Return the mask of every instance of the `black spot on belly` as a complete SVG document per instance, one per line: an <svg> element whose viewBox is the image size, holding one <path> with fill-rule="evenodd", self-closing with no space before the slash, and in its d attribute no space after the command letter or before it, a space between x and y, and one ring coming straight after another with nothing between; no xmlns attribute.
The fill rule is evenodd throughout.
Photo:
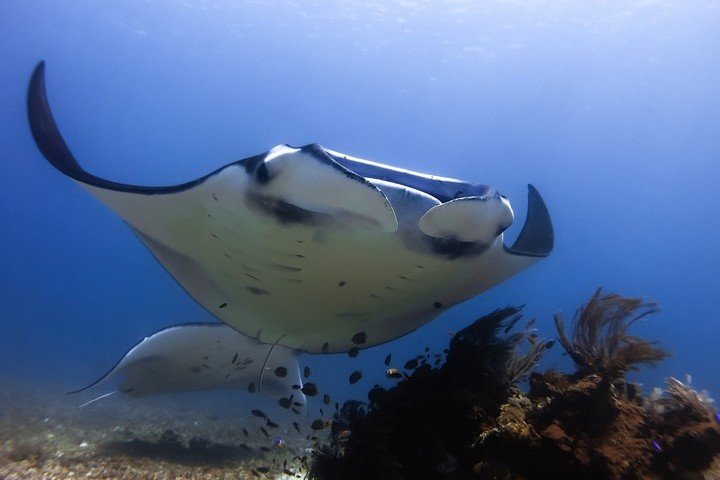
<svg viewBox="0 0 720 480"><path fill-rule="evenodd" d="M298 272L302 271L302 268L291 266L284 265L280 264L272 264L273 267L277 269L282 271L293 272Z"/></svg>
<svg viewBox="0 0 720 480"><path fill-rule="evenodd" d="M245 275L248 277L253 279L257 281L260 281L260 278L254 276L246 272Z"/></svg>
<svg viewBox="0 0 720 480"><path fill-rule="evenodd" d="M251 286L247 286L246 288L248 292L254 295L271 295L269 294L271 293L266 290L259 288Z"/></svg>
<svg viewBox="0 0 720 480"><path fill-rule="evenodd" d="M387 286L383 287L387 290L392 291L396 291L398 290L393 287L385 285Z"/></svg>
<svg viewBox="0 0 720 480"><path fill-rule="evenodd" d="M442 308L442 303L438 301L436 301L436 303L435 301L433 305L434 307L434 308L438 309Z"/></svg>
<svg viewBox="0 0 720 480"><path fill-rule="evenodd" d="M227 305L227 303L223 303L219 305L218 308L222 309L226 307Z"/></svg>
<svg viewBox="0 0 720 480"><path fill-rule="evenodd" d="M216 234L212 233L211 236L216 239L220 239L219 238Z"/></svg>

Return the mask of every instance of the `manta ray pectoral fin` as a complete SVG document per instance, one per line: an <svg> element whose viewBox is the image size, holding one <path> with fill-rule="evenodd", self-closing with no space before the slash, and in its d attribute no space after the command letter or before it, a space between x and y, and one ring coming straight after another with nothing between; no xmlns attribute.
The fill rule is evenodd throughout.
<svg viewBox="0 0 720 480"><path fill-rule="evenodd" d="M464 242L475 242L488 245L513 223L513 212L508 201L496 193L485 196L475 196L458 198L431 208L420 219L418 225L421 231L427 235L437 238L450 238Z"/></svg>
<svg viewBox="0 0 720 480"><path fill-rule="evenodd" d="M392 206L381 190L367 180L342 166L328 155L319 145L312 144L299 148L294 148L283 145L270 150L264 160L255 167L254 177L256 181L251 188L252 192L260 196L272 198L312 212L333 215L347 213L371 220L370 225L375 225L385 231L394 232L398 227L398 222Z"/></svg>
<svg viewBox="0 0 720 480"><path fill-rule="evenodd" d="M266 366L274 371L282 365L286 374L281 377L268 373L268 380L262 390L258 389L261 369L271 347L239 333L227 325L216 323L197 323L169 327L147 337L130 350L108 373L87 387L68 393L77 393L120 377L118 391L133 397L173 392L221 389L241 389L288 396L293 395L304 403L302 392L296 391L291 387L302 383L297 357L299 353L286 347L276 346Z"/></svg>
<svg viewBox="0 0 720 480"><path fill-rule="evenodd" d="M554 235L552 223L547 207L542 198L537 190L532 184L528 184L528 205L525 223L519 235L511 247L505 247L504 250L509 254L518 256L537 257L545 257L550 254L554 246Z"/></svg>

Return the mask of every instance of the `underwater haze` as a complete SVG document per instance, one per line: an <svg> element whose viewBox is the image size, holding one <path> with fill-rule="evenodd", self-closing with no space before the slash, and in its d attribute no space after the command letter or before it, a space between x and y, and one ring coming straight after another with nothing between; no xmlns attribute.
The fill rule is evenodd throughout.
<svg viewBox="0 0 720 480"><path fill-rule="evenodd" d="M0 148L0 224L0 379L8 386L32 382L49 385L60 393L85 386L102 375L142 338L169 325L216 320L175 282L121 219L49 165L32 140L26 113L27 84L37 62L46 61L48 95L57 121L71 150L87 170L103 178L138 185L172 185L196 179L228 163L260 153L278 144L303 145L313 142L355 156L418 171L492 185L512 202L516 220L505 236L513 241L525 216L528 182L542 193L555 227L555 249L547 259L483 294L448 310L429 324L398 340L362 352L354 359L342 354L299 357L335 398L365 398L373 383L388 384L382 359L389 353L404 361L426 348L445 349L452 333L497 307L525 304L525 317L536 317L539 336L549 339L556 335L551 316L558 309L570 316L598 288L659 302L661 312L635 325L631 333L659 342L673 357L635 376L648 390L668 376L691 374L693 384L719 396L720 215L720 2L620 1L449 1L335 2L213 1L63 2L31 0L0 5ZM556 345L542 360L542 366L567 370L571 364ZM362 369L364 379L349 386L348 373Z"/></svg>

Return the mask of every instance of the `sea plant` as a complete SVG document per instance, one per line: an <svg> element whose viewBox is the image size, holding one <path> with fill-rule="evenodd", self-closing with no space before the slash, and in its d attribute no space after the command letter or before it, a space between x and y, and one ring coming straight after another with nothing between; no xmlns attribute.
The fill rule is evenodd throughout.
<svg viewBox="0 0 720 480"><path fill-rule="evenodd" d="M628 330L635 322L659 311L655 302L647 302L635 297L626 297L613 293L603 293L599 287L589 301L577 312L573 321L572 338L566 332L562 314L558 311L554 317L560 343L578 367L578 374L597 374L605 378L612 380L622 376L629 370L636 370L642 365L652 366L669 356L667 352L656 346L656 342L651 342L629 334Z"/></svg>

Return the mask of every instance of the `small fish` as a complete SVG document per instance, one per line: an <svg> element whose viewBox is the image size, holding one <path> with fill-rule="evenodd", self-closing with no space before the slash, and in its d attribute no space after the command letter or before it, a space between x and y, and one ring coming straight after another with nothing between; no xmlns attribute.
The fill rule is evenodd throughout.
<svg viewBox="0 0 720 480"><path fill-rule="evenodd" d="M311 369L307 366L305 366L304 369L304 376L305 378L309 377L311 373Z"/></svg>
<svg viewBox="0 0 720 480"><path fill-rule="evenodd" d="M287 368L283 366L279 366L274 370L274 374L278 377L282 378L286 377L288 372Z"/></svg>
<svg viewBox="0 0 720 480"><path fill-rule="evenodd" d="M325 342L322 347L322 353L327 353L329 349L329 343L327 342Z"/></svg>
<svg viewBox="0 0 720 480"><path fill-rule="evenodd" d="M317 419L313 421L311 425L312 430L322 430L325 426L324 421L321 419Z"/></svg>
<svg viewBox="0 0 720 480"><path fill-rule="evenodd" d="M278 401L279 405L283 408L288 409L291 407L292 403L291 399L286 397L281 397Z"/></svg>
<svg viewBox="0 0 720 480"><path fill-rule="evenodd" d="M319 408L319 411L322 416L324 416L324 412L322 408Z"/></svg>
<svg viewBox="0 0 720 480"><path fill-rule="evenodd" d="M545 349L549 349L553 347L555 343L555 341L553 340L549 340L551 341L546 342L545 347Z"/></svg>
<svg viewBox="0 0 720 480"><path fill-rule="evenodd" d="M294 401L293 404L293 406L298 407L302 407L304 404L300 402L296 401Z"/></svg>
<svg viewBox="0 0 720 480"><path fill-rule="evenodd" d="M236 352L233 357L231 363L234 364L237 362L238 357L238 353Z"/></svg>
<svg viewBox="0 0 720 480"><path fill-rule="evenodd" d="M261 427L260 427L260 429L265 436L268 437L269 437L269 435L266 429L265 431L265 428Z"/></svg>
<svg viewBox="0 0 720 480"><path fill-rule="evenodd" d="M359 353L359 351L358 347L352 347L347 352L350 357L353 358L357 357Z"/></svg>
<svg viewBox="0 0 720 480"><path fill-rule="evenodd" d="M297 390L297 389L301 389L301 386L297 384L293 384L295 385L292 385L292 389Z"/></svg>
<svg viewBox="0 0 720 480"><path fill-rule="evenodd" d="M270 470L270 468L266 466L259 466L261 467L257 467L256 470L261 473L268 473Z"/></svg>
<svg viewBox="0 0 720 480"><path fill-rule="evenodd" d="M662 447L658 441L654 439L651 442L651 446L654 451L658 453L660 453L663 451Z"/></svg>
<svg viewBox="0 0 720 480"><path fill-rule="evenodd" d="M300 433L300 430L298 422L292 422L293 425L297 432Z"/></svg>
<svg viewBox="0 0 720 480"><path fill-rule="evenodd" d="M396 368L388 368L385 372L385 376L388 378L403 378L403 374Z"/></svg>
<svg viewBox="0 0 720 480"><path fill-rule="evenodd" d="M363 344L367 341L367 336L366 332L362 331L361 332L357 332L352 338L351 340L354 344L358 345Z"/></svg>
<svg viewBox="0 0 720 480"><path fill-rule="evenodd" d="M243 428L242 431L243 433L246 437L249 436L249 433L246 428Z"/></svg>
<svg viewBox="0 0 720 480"><path fill-rule="evenodd" d="M256 389L254 382L251 382L248 387L249 394L250 393L255 393Z"/></svg>
<svg viewBox="0 0 720 480"><path fill-rule="evenodd" d="M385 358L384 364L387 366L389 366L391 362L392 356L392 354L388 354Z"/></svg>
<svg viewBox="0 0 720 480"><path fill-rule="evenodd" d="M301 412L295 408L290 409L296 414L301 414Z"/></svg>
<svg viewBox="0 0 720 480"><path fill-rule="evenodd" d="M525 330L529 329L531 327L535 324L536 319L534 318L533 318L527 322L524 327Z"/></svg>
<svg viewBox="0 0 720 480"><path fill-rule="evenodd" d="M253 415L259 418L267 418L265 414L261 410L253 409L255 410L251 410L252 415Z"/></svg>
<svg viewBox="0 0 720 480"><path fill-rule="evenodd" d="M310 396L314 396L316 395L318 391L316 385L313 383L307 382L301 389L301 390L305 395Z"/></svg>
<svg viewBox="0 0 720 480"><path fill-rule="evenodd" d="M362 372L358 370L355 370L349 377L349 382L350 384L354 384L358 382L362 377Z"/></svg>
<svg viewBox="0 0 720 480"><path fill-rule="evenodd" d="M404 366L404 369L409 370L415 369L418 365L418 360L416 359L412 359L408 361L407 361Z"/></svg>
<svg viewBox="0 0 720 480"><path fill-rule="evenodd" d="M327 405L329 405L331 400L331 398L328 394L324 394L323 397L323 403Z"/></svg>
<svg viewBox="0 0 720 480"><path fill-rule="evenodd" d="M266 420L266 425L270 428L279 428L279 425L272 421L268 418Z"/></svg>

